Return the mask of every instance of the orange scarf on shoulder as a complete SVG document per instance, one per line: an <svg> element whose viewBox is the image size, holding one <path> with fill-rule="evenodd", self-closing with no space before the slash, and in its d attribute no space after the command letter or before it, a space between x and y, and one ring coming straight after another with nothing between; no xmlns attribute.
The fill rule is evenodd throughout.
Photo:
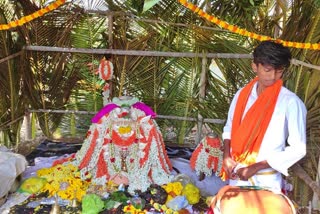
<svg viewBox="0 0 320 214"><path fill-rule="evenodd" d="M231 136L231 156L235 161L247 165L254 164L258 153L265 133L267 129L273 113L278 97L280 91L282 86L282 80L276 81L272 86L268 87L260 94L258 98L248 111L244 117L243 116L246 105L254 85L258 81L257 77L244 87L240 93L235 109L232 123Z"/></svg>

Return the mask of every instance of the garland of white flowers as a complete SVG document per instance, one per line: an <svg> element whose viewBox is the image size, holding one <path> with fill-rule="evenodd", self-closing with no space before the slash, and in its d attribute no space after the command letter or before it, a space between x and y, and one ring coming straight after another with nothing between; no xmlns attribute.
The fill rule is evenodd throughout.
<svg viewBox="0 0 320 214"><path fill-rule="evenodd" d="M211 176L213 170L211 166L208 167L208 161L210 156L218 158L218 162L217 169L215 172L215 176L219 176L222 168L222 159L223 154L221 150L218 148L213 148L207 144L207 140L205 137L201 142L203 146L201 150L198 155L195 166L195 170L197 175L199 175L202 173L203 173L207 176Z"/></svg>
<svg viewBox="0 0 320 214"><path fill-rule="evenodd" d="M91 125L83 145L76 155L76 159L75 164L79 166L89 150L93 139L93 134L96 130L99 134L96 140L96 144L90 160L87 166L80 170L81 179L86 179L89 171L92 176L91 179L94 184L101 185L105 185L107 181L106 175L97 178L97 164L99 156L103 151L104 156L103 158L108 168L108 174L112 177L117 175L120 173L126 177L129 181L128 191L133 194L135 190L146 191L149 186L153 183L160 185L170 182L173 177L169 172L170 172L169 166L165 163L163 168L159 161L167 159L162 150L162 146L163 140L158 126L154 120L149 117L144 121L131 121L133 118L117 118L117 115L121 114L120 107L114 109L106 116L102 117L100 122ZM135 142L128 144L125 149L127 154L124 160L127 170L123 172L121 154L124 148L111 141L113 140L112 131L114 131L118 134L126 135L128 131L128 137L135 137ZM129 108L130 114L134 118L140 118L146 116L144 112L138 109L132 107L128 107L126 104L132 105L134 102L127 103L128 100L116 99L115 101L117 105ZM148 144L150 147L147 159L143 165L141 165L140 160L146 156L144 149ZM149 139L150 131L155 128L157 135ZM143 137L140 132L140 128L142 128L144 136L147 142L140 141ZM104 139L110 140L110 142L104 145ZM124 133L118 133L121 127ZM149 124L148 120L152 120L151 124ZM150 177L149 171L152 172ZM137 103L137 99L132 99L136 101ZM118 129L115 128L116 125Z"/></svg>

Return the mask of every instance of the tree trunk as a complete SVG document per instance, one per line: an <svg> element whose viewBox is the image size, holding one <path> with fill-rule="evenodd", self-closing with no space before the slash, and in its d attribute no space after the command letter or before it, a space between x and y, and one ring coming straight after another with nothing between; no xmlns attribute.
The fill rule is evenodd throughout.
<svg viewBox="0 0 320 214"><path fill-rule="evenodd" d="M317 182L312 180L312 179L307 173L299 164L296 164L291 167L291 168L293 171L294 175L298 176L298 177L306 183L318 197L319 199L320 197L320 187Z"/></svg>

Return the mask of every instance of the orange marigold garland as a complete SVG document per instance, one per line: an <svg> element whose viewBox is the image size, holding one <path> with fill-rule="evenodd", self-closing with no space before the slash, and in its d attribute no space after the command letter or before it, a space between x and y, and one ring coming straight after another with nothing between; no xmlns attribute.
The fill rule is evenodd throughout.
<svg viewBox="0 0 320 214"><path fill-rule="evenodd" d="M47 13L56 9L60 6L65 3L65 0L57 0L46 7L35 12L29 15L25 16L18 20L12 21L7 24L1 24L0 26L0 30L6 30L17 27L18 26L22 26L22 25L35 19L42 16Z"/></svg>
<svg viewBox="0 0 320 214"><path fill-rule="evenodd" d="M224 21L220 20L214 16L208 14L202 10L197 6L184 0L178 0L180 4L191 10L195 13L199 14L200 16L217 25L224 29L226 29L234 33L254 39L261 41L270 40L274 40L279 43L281 43L285 46L290 47L303 49L307 49L320 50L320 43L312 43L314 44L308 43L302 43L296 42L286 41L279 39L275 39L271 37L265 35L261 35L247 31L247 30L239 28L238 26L231 25Z"/></svg>

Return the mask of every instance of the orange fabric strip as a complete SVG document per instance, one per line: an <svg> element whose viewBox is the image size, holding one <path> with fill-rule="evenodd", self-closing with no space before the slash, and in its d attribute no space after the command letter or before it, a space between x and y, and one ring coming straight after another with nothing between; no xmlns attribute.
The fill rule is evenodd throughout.
<svg viewBox="0 0 320 214"><path fill-rule="evenodd" d="M251 164L255 162L255 158L259 150L265 133L267 129L273 113L278 97L280 91L282 86L282 80L276 81L272 86L268 87L260 94L258 98L255 102L247 112L243 119L242 119L247 102L252 90L253 86L258 81L257 77L247 84L240 93L236 106L233 120L232 124L231 139L231 155L237 162L241 162L247 164Z"/></svg>
<svg viewBox="0 0 320 214"><path fill-rule="evenodd" d="M255 102L247 112L243 119L242 119L247 102L252 90L254 85L258 81L257 77L244 87L240 93L235 109L232 123L231 138L231 157L237 162L242 163L248 165L255 163L256 158L260 148L263 138L272 116L277 100L280 91L283 83L280 79L271 86L267 88L260 94L258 98ZM228 178L223 168L220 175L223 180L229 179Z"/></svg>

